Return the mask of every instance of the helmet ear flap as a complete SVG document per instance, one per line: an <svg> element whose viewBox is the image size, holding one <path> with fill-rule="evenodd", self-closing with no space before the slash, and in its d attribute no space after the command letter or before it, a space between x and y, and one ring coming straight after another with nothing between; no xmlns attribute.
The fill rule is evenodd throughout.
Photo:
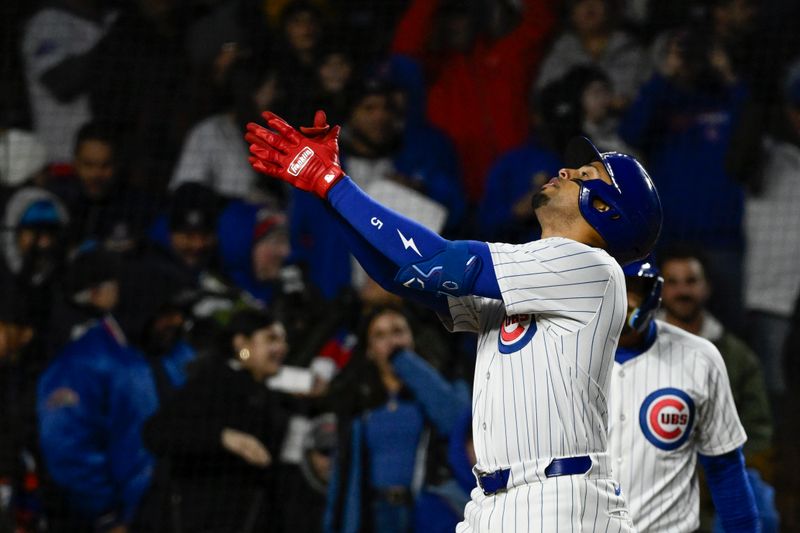
<svg viewBox="0 0 800 533"><path fill-rule="evenodd" d="M628 326L635 330L639 332L643 331L646 322L644 319L641 307L637 307L639 308L634 309L628 321Z"/></svg>
<svg viewBox="0 0 800 533"><path fill-rule="evenodd" d="M607 203L597 196L593 196L591 203L593 209L599 212L606 212L612 208ZM612 217L613 219L613 214ZM618 219L618 214L617 217Z"/></svg>
<svg viewBox="0 0 800 533"><path fill-rule="evenodd" d="M661 300L661 295L664 279L660 276L656 276L653 280L652 286L646 297L639 307L634 310L628 321L628 325L633 329L641 333L648 327L654 318L660 306Z"/></svg>

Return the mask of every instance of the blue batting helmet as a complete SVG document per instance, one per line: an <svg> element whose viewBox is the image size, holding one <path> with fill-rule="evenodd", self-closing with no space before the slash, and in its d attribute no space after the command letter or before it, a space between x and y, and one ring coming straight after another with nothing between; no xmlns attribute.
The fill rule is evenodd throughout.
<svg viewBox="0 0 800 533"><path fill-rule="evenodd" d="M644 258L653 248L660 234L663 217L661 203L655 187L646 170L634 157L616 152L601 153L587 137L576 137L569 142L565 156L567 166L578 168L596 161L602 162L611 179L612 185L600 180L587 180L580 183L579 205L582 216L594 228L607 244L607 251L623 265ZM593 205L596 198L608 205L609 209L602 211Z"/></svg>
<svg viewBox="0 0 800 533"><path fill-rule="evenodd" d="M632 328L641 332L645 330L653 319L660 305L661 299L661 294L664 281L656 265L654 257L651 253L645 260L635 261L623 267L623 271L626 278L639 278L650 283L645 288L646 295L639 307L635 309L628 320L628 325Z"/></svg>

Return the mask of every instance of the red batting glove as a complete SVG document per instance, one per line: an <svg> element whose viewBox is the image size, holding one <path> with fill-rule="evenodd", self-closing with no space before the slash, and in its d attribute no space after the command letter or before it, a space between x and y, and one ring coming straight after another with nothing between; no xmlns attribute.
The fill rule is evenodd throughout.
<svg viewBox="0 0 800 533"><path fill-rule="evenodd" d="M329 189L345 175L339 164L338 151L338 137L340 129L337 125L322 135L327 127L324 114L317 113L314 128L308 128L318 137L308 138L300 133L276 115L267 111L263 116L271 130L254 123L248 123L245 138L250 145L250 151L252 155L249 159L252 167L257 171L287 182L302 190L312 192L322 199L326 199Z"/></svg>
<svg viewBox="0 0 800 533"><path fill-rule="evenodd" d="M315 114L313 127L307 127L301 126L299 129L305 136L311 139L316 140L324 139L332 126L327 124L327 120L326 113L322 110L317 110ZM336 147L337 151L337 157L335 163L340 166L338 155L338 133L337 135Z"/></svg>
<svg viewBox="0 0 800 533"><path fill-rule="evenodd" d="M330 126L327 123L326 113L322 110L317 110L315 114L313 127L307 127L301 126L299 129L302 134L311 139L317 139L324 136L330 130Z"/></svg>

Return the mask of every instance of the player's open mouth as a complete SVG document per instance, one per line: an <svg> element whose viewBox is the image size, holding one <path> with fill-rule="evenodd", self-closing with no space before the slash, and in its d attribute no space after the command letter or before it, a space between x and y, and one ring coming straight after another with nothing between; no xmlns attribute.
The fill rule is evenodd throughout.
<svg viewBox="0 0 800 533"><path fill-rule="evenodd" d="M557 186L560 178L556 177L553 177L546 183L542 186L543 189L549 186Z"/></svg>

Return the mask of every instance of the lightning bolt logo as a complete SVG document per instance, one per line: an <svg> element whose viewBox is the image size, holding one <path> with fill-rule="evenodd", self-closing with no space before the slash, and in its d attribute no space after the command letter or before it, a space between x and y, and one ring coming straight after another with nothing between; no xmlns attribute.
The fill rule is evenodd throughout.
<svg viewBox="0 0 800 533"><path fill-rule="evenodd" d="M413 238L406 238L398 228L397 232L402 242L405 249L408 250L409 248L413 250L418 256L422 257L422 256L415 243Z"/></svg>

